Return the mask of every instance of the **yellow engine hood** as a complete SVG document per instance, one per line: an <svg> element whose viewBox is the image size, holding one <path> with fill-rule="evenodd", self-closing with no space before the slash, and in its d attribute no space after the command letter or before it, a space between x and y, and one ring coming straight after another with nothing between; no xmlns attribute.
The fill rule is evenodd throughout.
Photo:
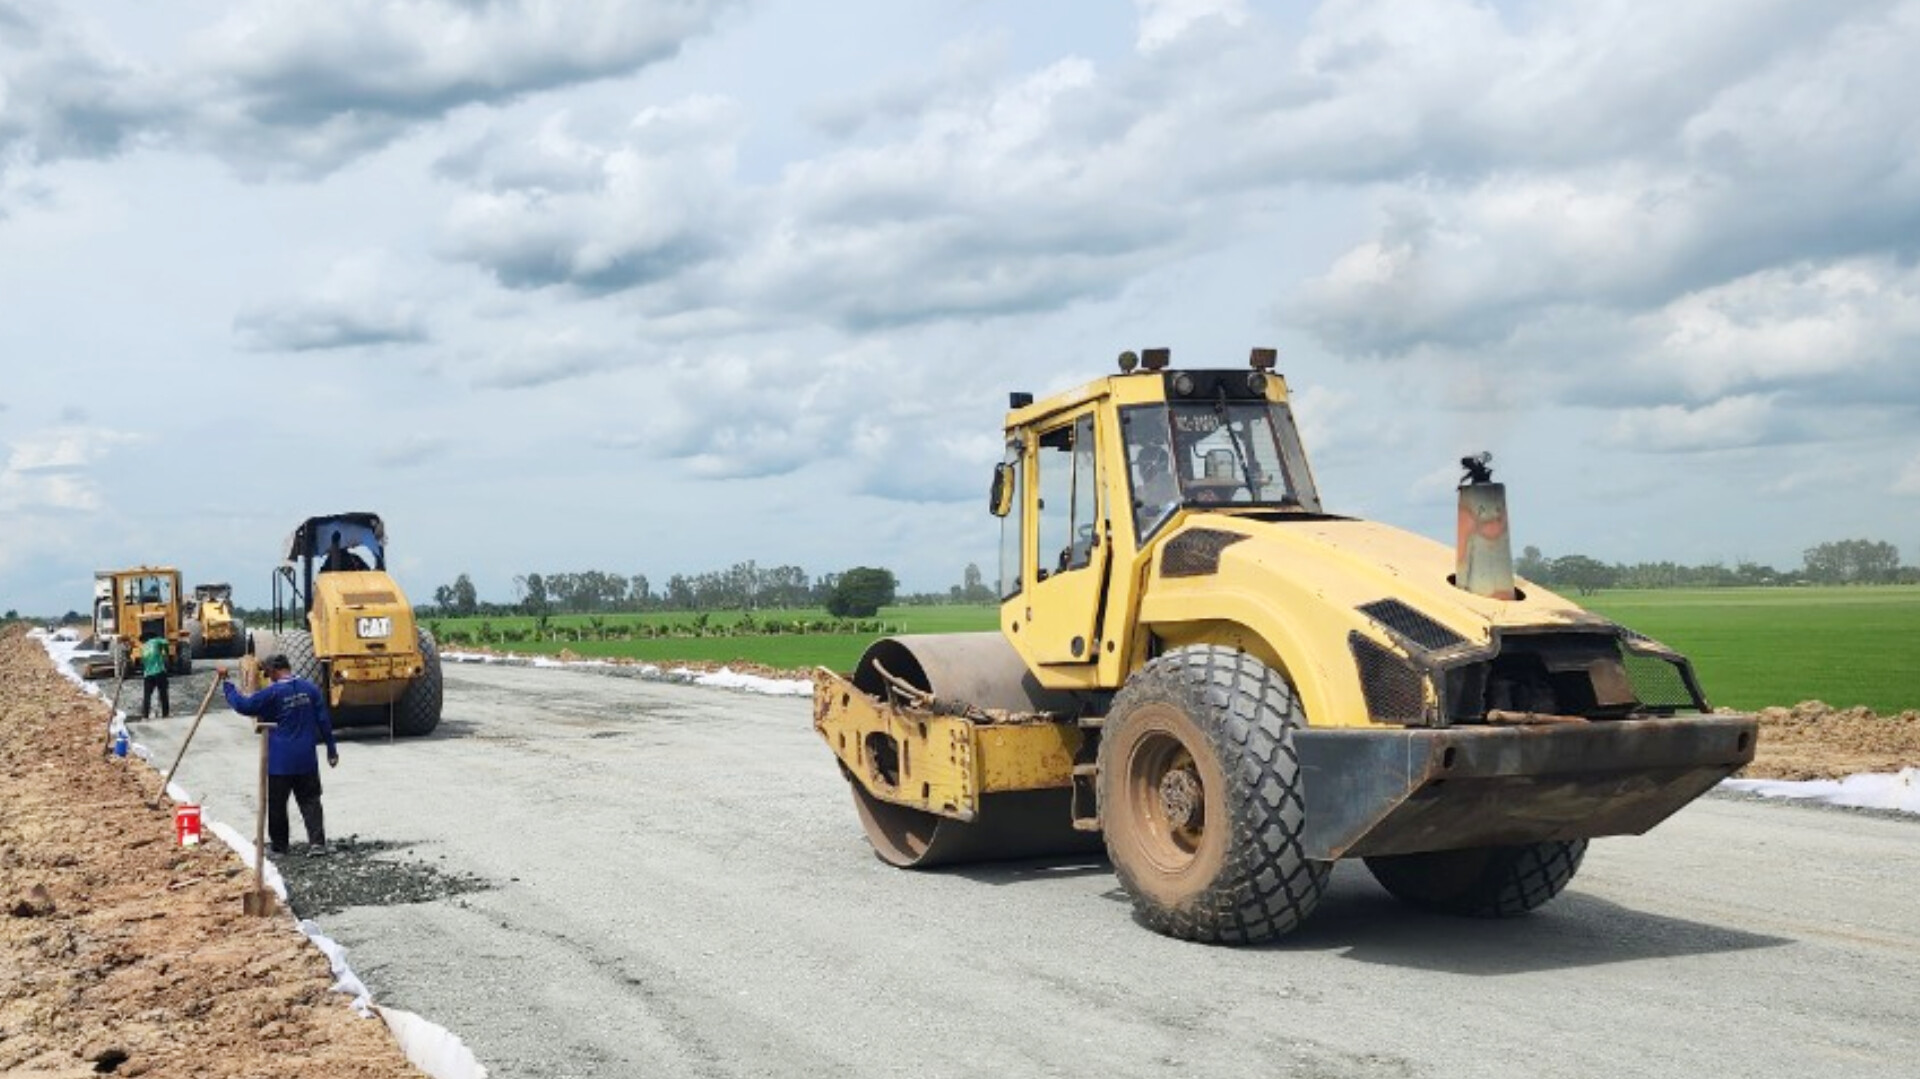
<svg viewBox="0 0 1920 1079"><path fill-rule="evenodd" d="M1613 623L1538 585L1519 580L1520 598L1508 601L1468 593L1451 585L1456 555L1451 547L1423 536L1375 522L1342 518L1271 522L1213 518L1206 526L1246 533L1248 540L1223 549L1222 562L1243 562L1254 577L1286 576L1332 606L1348 610L1386 597L1399 600L1472 640L1486 641L1492 628L1575 626L1611 627Z"/></svg>
<svg viewBox="0 0 1920 1079"><path fill-rule="evenodd" d="M1520 598L1508 601L1468 594L1449 583L1455 558L1449 546L1390 526L1360 520L1313 518L1274 520L1227 514L1194 514L1154 551L1138 614L1162 647L1216 642L1246 649L1279 666L1293 682L1315 725L1358 726L1370 723L1355 665L1353 639L1356 635L1403 656L1409 646L1389 629L1429 638L1446 636L1421 622L1422 618L1450 632L1458 641L1430 643L1425 647L1482 649L1507 632L1579 629L1616 633L1616 624L1530 582L1519 581Z"/></svg>

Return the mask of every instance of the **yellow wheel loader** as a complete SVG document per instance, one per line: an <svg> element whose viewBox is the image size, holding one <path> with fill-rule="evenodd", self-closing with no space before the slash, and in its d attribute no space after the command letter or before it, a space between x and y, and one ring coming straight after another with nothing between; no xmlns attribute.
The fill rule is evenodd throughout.
<svg viewBox="0 0 1920 1079"><path fill-rule="evenodd" d="M139 650L144 639L163 635L172 645L168 672L179 675L191 674L193 649L182 615L181 574L171 566L140 566L127 569L97 571L95 576L93 634L97 646L107 657L87 664L84 674L90 678L139 678Z"/></svg>
<svg viewBox="0 0 1920 1079"><path fill-rule="evenodd" d="M1006 456L993 475L991 509L1002 521L1000 633L886 637L869 646L849 679L823 669L815 675L814 727L838 759L869 840L881 859L904 868L1104 849L1142 924L1179 939L1250 944L1290 933L1315 909L1335 860L1359 857L1388 892L1421 908L1487 918L1522 914L1554 898L1574 877L1591 837L1643 833L1753 758L1754 718L1713 713L1685 657L1513 574L1503 491L1481 458L1464 459L1455 547L1323 509L1271 349L1255 349L1247 369L1173 369L1166 349L1121 354L1120 373L1041 401L1015 393L1005 422Z"/></svg>
<svg viewBox="0 0 1920 1079"><path fill-rule="evenodd" d="M193 655L205 658L239 658L244 654L246 645L245 623L234 612L231 585L224 583L196 585L184 612L185 622Z"/></svg>
<svg viewBox="0 0 1920 1079"><path fill-rule="evenodd" d="M386 537L382 520L373 513L358 512L308 518L286 540L284 561L273 576L274 630L252 632L242 670L243 687L252 692L260 680L256 662L275 652L286 654L296 675L312 681L326 692L335 726L387 725L397 735L424 736L438 726L442 705L442 672L436 645L428 630L416 625L411 604L386 569Z"/></svg>

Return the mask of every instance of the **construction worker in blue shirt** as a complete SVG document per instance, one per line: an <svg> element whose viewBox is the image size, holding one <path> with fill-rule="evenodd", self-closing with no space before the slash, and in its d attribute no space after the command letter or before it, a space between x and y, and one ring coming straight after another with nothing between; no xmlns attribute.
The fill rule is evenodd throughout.
<svg viewBox="0 0 1920 1079"><path fill-rule="evenodd" d="M227 703L235 712L275 725L268 735L268 834L271 853L284 854L288 850L289 826L286 803L290 793L299 808L307 834L309 855L318 856L328 853L321 799L322 790L316 754L319 741L325 740L328 767L337 767L339 758L324 694L313 682L293 675L290 662L284 654L273 654L264 659L260 667L270 682L251 696L239 692L228 679L225 667L217 671Z"/></svg>

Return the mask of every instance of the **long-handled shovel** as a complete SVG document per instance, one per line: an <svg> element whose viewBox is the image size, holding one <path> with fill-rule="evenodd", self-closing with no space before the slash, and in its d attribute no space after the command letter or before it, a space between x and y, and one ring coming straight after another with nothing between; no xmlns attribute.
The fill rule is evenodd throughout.
<svg viewBox="0 0 1920 1079"><path fill-rule="evenodd" d="M157 792L148 802L149 808L154 808L164 795L186 752L214 696L225 676L225 668L218 668L217 672L171 765L165 774Z"/></svg>
<svg viewBox="0 0 1920 1079"><path fill-rule="evenodd" d="M256 858L254 887L244 895L244 914L251 916L267 916L273 914L275 895L264 886L264 863L266 851L265 838L268 791L268 734L276 725L272 723L256 723L255 728L260 737L259 792L256 826Z"/></svg>

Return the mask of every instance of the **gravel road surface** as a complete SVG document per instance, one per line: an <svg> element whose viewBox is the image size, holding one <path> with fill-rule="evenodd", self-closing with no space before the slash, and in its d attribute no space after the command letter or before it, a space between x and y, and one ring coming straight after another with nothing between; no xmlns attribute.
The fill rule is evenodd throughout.
<svg viewBox="0 0 1920 1079"><path fill-rule="evenodd" d="M1910 1073L1920 1047L1920 821L1714 796L1696 803L1646 837L1596 841L1570 891L1532 918L1486 923L1421 914L1392 901L1358 865L1340 865L1322 907L1302 931L1273 947L1235 950L1178 943L1139 929L1105 864L1009 865L917 874L887 868L869 853L842 778L809 728L809 702L578 671L448 664L445 720L432 738L390 742L381 731L346 732L340 769L324 773L329 830L346 848L330 859L283 859L296 894L383 1002L421 1013L458 1033L496 1076L1489 1076L1885 1076ZM257 755L243 721L215 705L177 777L215 816L251 833ZM134 725L164 767L209 679L205 664L177 693L174 719Z"/></svg>

